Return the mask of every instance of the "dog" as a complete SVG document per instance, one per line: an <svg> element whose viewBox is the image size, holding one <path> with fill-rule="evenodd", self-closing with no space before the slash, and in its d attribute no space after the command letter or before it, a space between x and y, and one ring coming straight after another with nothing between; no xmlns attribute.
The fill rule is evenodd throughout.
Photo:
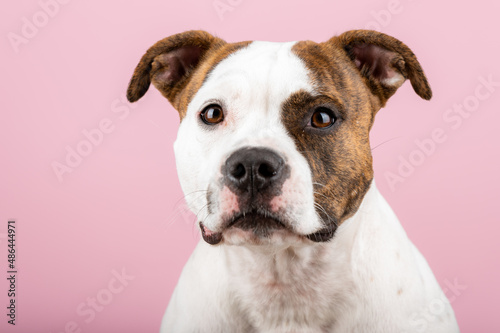
<svg viewBox="0 0 500 333"><path fill-rule="evenodd" d="M145 94L152 83L180 114L180 125L174 147L178 174L188 207L196 214L202 238L184 268L162 321L161 332L302 332L347 332L392 333L415 332L450 333L459 331L453 310L424 258L408 238L394 213L379 192L374 182L369 134L375 115L408 78L417 95L428 101L433 94L415 54L403 43L387 34L367 30L351 30L321 43L306 41L278 43L257 41L229 43L204 31L190 31L167 37L150 47L139 62L129 83L127 99L134 103Z"/></svg>

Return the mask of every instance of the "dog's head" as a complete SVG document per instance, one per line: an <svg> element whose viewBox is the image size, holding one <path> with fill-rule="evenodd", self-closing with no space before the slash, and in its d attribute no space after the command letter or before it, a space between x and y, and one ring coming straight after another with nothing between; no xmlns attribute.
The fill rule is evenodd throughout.
<svg viewBox="0 0 500 333"><path fill-rule="evenodd" d="M355 213L370 185L373 177L369 132L376 113L408 78L416 93L424 99L430 99L431 91L421 67L412 51L398 39L373 31L354 30L320 43L308 41L284 43L258 42L228 43L203 31L191 31L168 37L154 44L141 59L130 82L127 95L130 102L135 102L145 94L151 81L179 112L181 123L174 147L180 181L189 207L198 217L204 240L211 244L255 244L310 240L318 242L330 240L339 225Z"/></svg>

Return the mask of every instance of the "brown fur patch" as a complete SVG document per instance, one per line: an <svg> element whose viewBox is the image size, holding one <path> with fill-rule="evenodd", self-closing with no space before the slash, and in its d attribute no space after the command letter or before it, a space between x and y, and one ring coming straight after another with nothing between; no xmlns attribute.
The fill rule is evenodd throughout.
<svg viewBox="0 0 500 333"><path fill-rule="evenodd" d="M309 119L315 107L327 104L336 114L336 123L330 129L307 132L298 128L288 128L295 139L299 149L309 162L313 176L315 200L322 208L317 210L321 217L327 215L338 225L356 212L373 178L372 159L369 141L369 131L373 123L374 114L372 110L380 107L379 101L370 92L356 68L342 49L329 47L323 43L319 44L307 41L297 43L293 50L304 62L310 73L310 77L318 96L314 97L303 92L293 95L283 106L284 117L293 117L303 123ZM294 120L284 118L285 125Z"/></svg>
<svg viewBox="0 0 500 333"><path fill-rule="evenodd" d="M189 103L194 95L202 85L206 77L215 66L228 56L243 47L247 46L251 42L243 42L230 44L204 31L188 31L162 39L149 48L140 61L135 70L128 87L127 96L130 102L134 102L141 98L147 91L151 83L162 93L179 112L181 120L185 115Z"/></svg>
<svg viewBox="0 0 500 333"><path fill-rule="evenodd" d="M314 188L315 203L319 205L316 210L328 227L338 226L346 219L354 214L358 208L368 188L373 177L371 152L368 137L369 128L371 121L369 114L362 111L362 99L358 98L356 103L350 103L345 100L350 97L342 94L342 90L347 93L348 89L338 90L325 91L319 96L314 96L304 91L293 94L283 105L283 122L294 139L298 150L307 160L311 169ZM315 129L305 126L316 106L327 106L336 112L337 118L336 122L331 128L324 130ZM321 79L328 82L328 76ZM346 81L346 87L350 84Z"/></svg>
<svg viewBox="0 0 500 333"><path fill-rule="evenodd" d="M386 68L375 68L369 71L357 67L352 51L354 47L365 44L372 44L385 49L377 49L375 54L386 57L377 66L391 66L390 70L398 71L405 78L409 78L417 94L428 100L431 96L431 91L424 74L415 56L408 47L394 38L374 31L357 31L347 32L324 43L317 43L309 41L299 42L293 46L293 52L302 59L310 74L310 79L315 91L314 96L303 91L293 94L282 106L283 111L282 120L295 141L298 149L308 161L312 172L316 202L319 206L317 211L323 218L327 227L340 224L356 212L373 178L372 158L369 140L369 132L373 124L375 114L397 89L383 84L378 78L384 78ZM317 106L326 106L333 110L337 118L336 122L331 128L324 130L315 129L306 125Z"/></svg>

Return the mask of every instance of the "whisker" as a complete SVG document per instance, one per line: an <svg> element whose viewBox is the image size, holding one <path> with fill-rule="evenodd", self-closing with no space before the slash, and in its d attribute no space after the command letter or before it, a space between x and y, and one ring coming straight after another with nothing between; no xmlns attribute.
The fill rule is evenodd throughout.
<svg viewBox="0 0 500 333"><path fill-rule="evenodd" d="M333 224L337 227L338 227L337 223L326 211L321 205L315 202L314 205L315 207L325 214L328 219L328 222L333 222Z"/></svg>
<svg viewBox="0 0 500 333"><path fill-rule="evenodd" d="M323 194L315 191L313 191L313 194L317 194L322 196L327 199L330 200L330 198Z"/></svg>
<svg viewBox="0 0 500 333"><path fill-rule="evenodd" d="M187 197L193 194L200 194L198 193L203 192L205 193L209 191L207 190L195 190L197 191L193 191L184 195L183 197L176 201L177 202L173 205L177 205L180 201L184 199L186 201L187 201Z"/></svg>
<svg viewBox="0 0 500 333"><path fill-rule="evenodd" d="M200 195L192 200L195 201L204 195L207 191L205 190L197 190L199 191L194 191L189 193L185 196L177 201L174 205L173 211L167 219L166 224L166 228L169 228L172 224L181 219L181 217L184 217L184 222L186 222L186 213L191 212L190 208L189 210L189 205L187 201L184 201L184 203L181 203L181 200L187 197L189 195L196 194ZM203 205L200 211L208 205L209 204ZM204 192L202 193L200 194L200 192Z"/></svg>
<svg viewBox="0 0 500 333"><path fill-rule="evenodd" d="M196 214L196 216L198 216L202 210L208 207L209 203L207 203L201 207ZM208 210L207 211L208 213Z"/></svg>
<svg viewBox="0 0 500 333"><path fill-rule="evenodd" d="M394 140L397 139L402 138L400 135L399 137L395 137L387 140L379 144L372 148L371 149L372 151L379 147L380 146L384 144Z"/></svg>

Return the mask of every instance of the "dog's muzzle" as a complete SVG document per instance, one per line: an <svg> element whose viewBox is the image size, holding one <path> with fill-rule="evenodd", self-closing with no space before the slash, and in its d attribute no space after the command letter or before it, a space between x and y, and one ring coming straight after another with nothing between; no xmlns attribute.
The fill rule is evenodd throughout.
<svg viewBox="0 0 500 333"><path fill-rule="evenodd" d="M231 202L236 201L236 203L221 210L222 227L217 231L210 230L201 222L199 223L203 238L208 243L214 245L222 242L224 230L235 228L250 233L252 238L265 239L277 231L294 234L290 222L285 219L287 206L273 204L273 199L280 197L285 181L290 177L291 169L282 156L269 148L261 147L246 147L233 152L227 159L221 168L222 178L222 188L224 193L232 198ZM316 242L328 241L333 235L333 228L327 228L313 234L304 236Z"/></svg>
<svg viewBox="0 0 500 333"><path fill-rule="evenodd" d="M271 204L272 199L280 195L285 181L290 175L290 168L283 157L271 149L263 147L244 147L235 151L226 159L221 168L223 193L230 195L236 203L231 209L221 207L222 231L214 232L206 228L201 221L200 226L204 240L211 244L218 244L222 239L222 232L230 227L252 232L255 237L266 237L276 230L287 228L286 224L281 221L280 212L272 209Z"/></svg>

